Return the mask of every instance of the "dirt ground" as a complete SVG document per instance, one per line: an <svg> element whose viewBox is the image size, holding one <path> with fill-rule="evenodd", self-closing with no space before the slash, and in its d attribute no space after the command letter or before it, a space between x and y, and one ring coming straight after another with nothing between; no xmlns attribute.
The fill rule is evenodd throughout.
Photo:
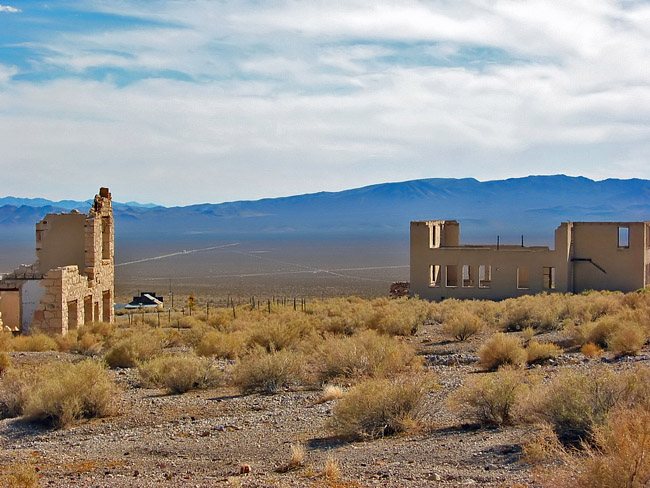
<svg viewBox="0 0 650 488"><path fill-rule="evenodd" d="M486 336L475 337L465 343L446 342L436 325L425 325L410 339L425 358L426 368L437 374L441 388L428 394L420 431L367 442L344 442L330 436L324 424L331 415L333 401L319 404L320 391L286 390L274 395L241 395L235 389L223 388L191 392L181 395L167 395L160 390L139 388L136 371L126 369L110 371L124 391L119 416L84 422L63 430L54 430L9 419L0 420L0 466L5 467L18 462L33 464L39 471L41 487L202 487L225 486L256 487L388 487L479 486L500 487L535 486L532 468L522 460L522 444L536 428L530 425L490 428L472 424L460 414L449 410L444 399L467 378L479 371L476 365L476 350ZM586 368L603 360L588 360L576 352L563 354L552 363L541 367L544 374L551 375L562 368ZM16 353L10 353L16 363L50 360L78 360L79 356L62 353ZM282 473L280 468L288 463L292 444L303 444L306 449L304 466ZM321 473L328 458L336 459L341 476L328 478ZM628 367L631 362L649 362L650 358L645 350L638 357L611 364L616 368Z"/></svg>

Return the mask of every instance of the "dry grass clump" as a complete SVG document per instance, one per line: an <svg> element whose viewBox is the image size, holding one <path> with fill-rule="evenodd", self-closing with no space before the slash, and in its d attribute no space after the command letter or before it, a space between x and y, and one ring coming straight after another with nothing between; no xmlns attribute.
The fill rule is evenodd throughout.
<svg viewBox="0 0 650 488"><path fill-rule="evenodd" d="M480 331L482 325L481 320L475 313L465 309L458 309L452 314L450 314L443 319L442 328L443 333L459 341L463 341Z"/></svg>
<svg viewBox="0 0 650 488"><path fill-rule="evenodd" d="M535 388L526 402L524 415L530 420L540 420L550 424L561 441L565 443L574 443L591 439L594 428L603 424L609 412L618 407L650 406L650 392L647 387L647 382L650 378L650 369L643 367L617 374L603 367L594 369L586 373L571 371L563 371L549 383Z"/></svg>
<svg viewBox="0 0 650 488"><path fill-rule="evenodd" d="M637 355L647 340L647 332L637 324L632 322L625 322L620 324L618 328L613 333L609 338L608 343L608 350L612 352L617 356L632 356Z"/></svg>
<svg viewBox="0 0 650 488"><path fill-rule="evenodd" d="M650 448L650 413L647 409L637 407L629 409L617 409L611 412L605 424L595 428L593 434L593 445L583 444L583 451L579 454L556 449L555 456L556 461L553 467L541 471L538 481L544 486L552 487L559 486L572 486L580 488L630 488L650 486L650 459L648 455Z"/></svg>
<svg viewBox="0 0 650 488"><path fill-rule="evenodd" d="M35 488L39 486L39 475L36 469L33 465L25 463L16 463L11 465L5 474L0 477L0 481L2 485L11 488Z"/></svg>
<svg viewBox="0 0 650 488"><path fill-rule="evenodd" d="M317 403L325 403L333 400L337 400L343 397L344 391L340 386L334 385L325 385L323 389L322 394Z"/></svg>
<svg viewBox="0 0 650 488"><path fill-rule="evenodd" d="M31 335L21 335L13 337L11 345L12 350L17 351L41 352L48 351L59 351L59 346L54 338L41 332L37 332Z"/></svg>
<svg viewBox="0 0 650 488"><path fill-rule="evenodd" d="M268 352L259 346L241 359L234 369L233 374L233 383L244 392L260 391L266 393L274 393L285 386L300 381L303 363L303 358L298 354L287 349Z"/></svg>
<svg viewBox="0 0 650 488"><path fill-rule="evenodd" d="M120 391L114 382L109 377L105 369L101 364L91 360L86 360L75 364L69 363L51 363L41 366L35 373L31 379L32 383L26 390L22 412L25 419L29 421L49 424L59 427L63 427L80 418L104 417L114 414L117 408L116 401L119 397Z"/></svg>
<svg viewBox="0 0 650 488"><path fill-rule="evenodd" d="M558 294L540 294L538 295L529 295L510 299L503 301L503 309L501 321L501 327L507 331L519 331L529 327L538 330L552 330L560 328L562 321L569 313L565 295Z"/></svg>
<svg viewBox="0 0 650 488"><path fill-rule="evenodd" d="M220 358L232 359L236 359L245 352L246 344L246 337L245 333L239 331L235 332L227 333L216 330L211 330L202 337L196 346L195 350L198 355L203 356L212 356Z"/></svg>
<svg viewBox="0 0 650 488"><path fill-rule="evenodd" d="M289 461L275 469L276 472L284 473L298 469L304 466L305 459L307 452L305 446L302 444L290 444L290 451L291 455Z"/></svg>
<svg viewBox="0 0 650 488"><path fill-rule="evenodd" d="M608 350L618 356L631 355L636 355L644 345L648 337L648 327L643 323L646 319L627 313L621 312L614 315L605 315L592 322L587 322L578 326L571 326L564 331L576 344L581 345L592 343Z"/></svg>
<svg viewBox="0 0 650 488"><path fill-rule="evenodd" d="M485 370L494 370L503 365L509 364L516 366L521 365L527 360L527 355L518 337L507 335L501 332L497 332L490 337L478 350L479 363Z"/></svg>
<svg viewBox="0 0 650 488"><path fill-rule="evenodd" d="M338 459L331 456L328 456L325 462L321 475L326 479L330 481L334 481L340 478L341 470L340 463Z"/></svg>
<svg viewBox="0 0 650 488"><path fill-rule="evenodd" d="M142 327L130 329L121 335L107 352L104 358L108 365L113 368L117 367L128 368L136 366L138 362L148 360L162 353L164 342L164 333L158 329L152 329Z"/></svg>
<svg viewBox="0 0 650 488"><path fill-rule="evenodd" d="M0 417L16 417L22 415L24 406L33 385L36 374L35 370L31 368L9 368L0 378Z"/></svg>
<svg viewBox="0 0 650 488"><path fill-rule="evenodd" d="M602 356L603 350L597 345L593 343L586 343L581 348L581 352L585 357L592 358L598 358Z"/></svg>
<svg viewBox="0 0 650 488"><path fill-rule="evenodd" d="M165 387L171 394L181 394L194 389L208 388L218 384L219 376L215 370L211 368L211 361L188 354L176 354L157 357L138 365L138 372L144 385L152 387Z"/></svg>
<svg viewBox="0 0 650 488"><path fill-rule="evenodd" d="M564 351L560 347L552 343L542 343L535 341L530 341L526 349L527 359L526 361L530 364L541 363L550 359L553 359L559 356Z"/></svg>
<svg viewBox="0 0 650 488"><path fill-rule="evenodd" d="M248 328L248 344L250 348L258 345L264 348L268 351L275 350L279 350L296 346L301 341L308 336L315 333L315 328L307 318L303 315L296 317L293 313L285 317L279 316L273 316L253 326Z"/></svg>
<svg viewBox="0 0 650 488"><path fill-rule="evenodd" d="M0 375L1 375L7 370L11 367L12 363L11 357L7 353L3 351L4 352L0 352Z"/></svg>
<svg viewBox="0 0 650 488"><path fill-rule="evenodd" d="M334 407L332 417L327 424L328 428L337 435L352 439L374 439L410 430L417 425L417 420L421 414L421 408L426 393L431 384L425 379L413 379L399 378L394 380L382 379L371 379L360 382L339 400Z"/></svg>
<svg viewBox="0 0 650 488"><path fill-rule="evenodd" d="M395 335L404 336L414 334L427 318L429 310L428 307L418 300L411 300L404 298L393 300L386 298L379 298L372 302L373 310L372 314L368 317L365 323L366 327L388 335L395 336Z"/></svg>
<svg viewBox="0 0 650 488"><path fill-rule="evenodd" d="M484 374L471 378L460 388L451 395L449 402L452 409L466 414L472 419L484 424L505 425L512 423L513 417L513 410L517 401L529 388L526 382L526 377L523 371L510 368L501 368L497 372Z"/></svg>
<svg viewBox="0 0 650 488"><path fill-rule="evenodd" d="M331 337L322 342L318 348L316 355L316 364L317 374L320 381L326 381L338 377L352 378L366 376L382 376L388 374L397 374L410 368L417 369L422 365L420 361L412 347L391 337L380 334L372 330L367 330L348 337Z"/></svg>

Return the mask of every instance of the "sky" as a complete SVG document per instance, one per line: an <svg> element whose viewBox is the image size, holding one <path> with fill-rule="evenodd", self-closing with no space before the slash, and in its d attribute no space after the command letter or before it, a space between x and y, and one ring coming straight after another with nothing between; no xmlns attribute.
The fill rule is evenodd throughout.
<svg viewBox="0 0 650 488"><path fill-rule="evenodd" d="M489 180L538 174L582 175L593 179L650 177L650 3L646 0L320 0L158 0L34 1L0 0L0 196L87 200L102 186L110 186L114 199L174 205L256 199L323 191L337 191L376 183L435 177L470 178Z"/></svg>

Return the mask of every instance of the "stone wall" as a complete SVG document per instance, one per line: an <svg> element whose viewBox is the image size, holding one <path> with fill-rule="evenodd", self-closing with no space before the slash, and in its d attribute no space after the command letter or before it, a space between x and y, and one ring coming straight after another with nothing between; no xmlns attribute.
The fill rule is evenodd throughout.
<svg viewBox="0 0 650 488"><path fill-rule="evenodd" d="M49 214L36 225L36 252L38 260L33 265L23 265L15 271L0 278L0 292L5 291L27 297L25 284L36 280L46 289L32 317L23 317L23 307L12 315L20 315L20 322L30 324L20 330L24 332L34 328L50 333L65 334L83 324L97 321L114 322L114 229L111 196L107 188L101 188L88 214L81 214L77 211L59 214Z"/></svg>

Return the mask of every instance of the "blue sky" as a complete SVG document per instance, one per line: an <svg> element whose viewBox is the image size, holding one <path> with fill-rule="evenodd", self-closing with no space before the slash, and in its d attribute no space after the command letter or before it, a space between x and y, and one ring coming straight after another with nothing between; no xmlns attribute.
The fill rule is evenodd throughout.
<svg viewBox="0 0 650 488"><path fill-rule="evenodd" d="M117 200L151 201L168 205L253 199L327 190L334 191L381 182L433 177L474 177L480 180L559 173L597 178L650 178L650 3L646 1L573 0L287 1L242 0L144 1L0 1L0 196L38 196L54 199L87 199L100 186L109 186Z"/></svg>

